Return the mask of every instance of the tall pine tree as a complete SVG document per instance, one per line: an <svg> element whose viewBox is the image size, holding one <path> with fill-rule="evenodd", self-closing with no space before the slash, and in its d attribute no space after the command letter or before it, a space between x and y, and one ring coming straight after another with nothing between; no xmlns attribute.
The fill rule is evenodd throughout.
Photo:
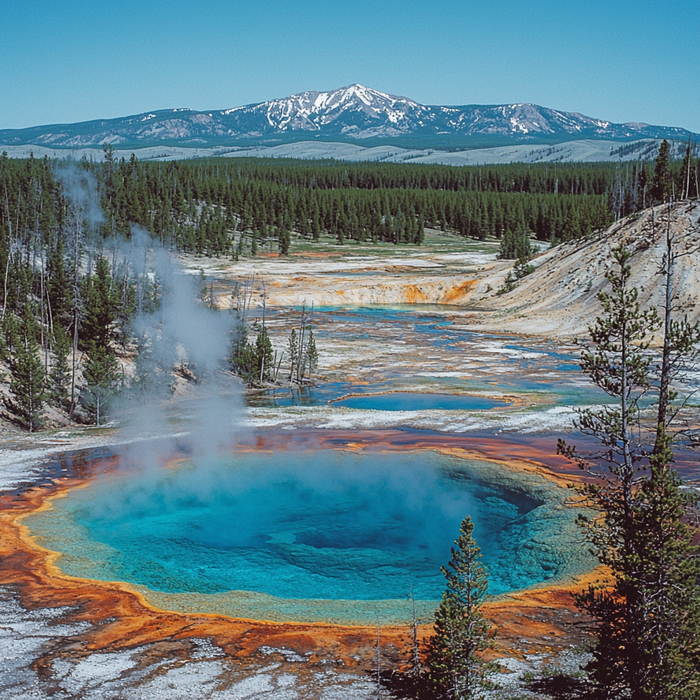
<svg viewBox="0 0 700 700"><path fill-rule="evenodd" d="M610 406L580 411L576 427L600 441L603 450L593 455L582 455L561 440L558 451L578 461L580 467L598 479L579 489L587 504L600 515L580 520L602 564L608 566L613 579L592 584L578 599L579 604L592 618L596 645L588 668L597 698L644 700L662 697L675 700L687 700L700 697L700 570L695 550L691 546L692 532L682 520L687 499L680 488L681 482L672 467L671 424L676 412L669 407L674 397L672 381L700 339L700 329L672 319L672 240L668 237L665 267L667 299L663 316L640 308L637 289L630 286L630 251L620 246L613 251L614 266L606 275L613 291L598 294L604 312L589 329L591 343L582 356L582 369L616 402ZM662 325L664 336L661 360L657 367L649 350L650 334ZM652 431L645 431L643 402L651 392L656 392L656 414ZM652 446L643 442L651 434Z"/></svg>
<svg viewBox="0 0 700 700"><path fill-rule="evenodd" d="M84 316L81 326L80 336L82 345L88 353L95 347L107 349L113 334L113 326L117 317L116 292L110 273L109 263L104 257L100 257L96 263L95 274L86 278L84 285Z"/></svg>
<svg viewBox="0 0 700 700"><path fill-rule="evenodd" d="M41 427L41 412L45 399L45 372L43 364L39 356L39 346L35 339L29 311L26 311L26 316L21 325L15 341L10 362L11 377L10 384L10 391L13 397L12 408L20 414L28 430L32 432Z"/></svg>
<svg viewBox="0 0 700 700"><path fill-rule="evenodd" d="M111 400L115 393L118 366L115 356L110 349L99 346L93 346L84 369L84 374L87 384L87 390L81 399L87 409L92 420L98 425L103 423Z"/></svg>
<svg viewBox="0 0 700 700"><path fill-rule="evenodd" d="M668 141L664 139L661 144L659 150L655 164L651 193L656 200L667 201L671 193L672 181L669 164L670 147Z"/></svg>
<svg viewBox="0 0 700 700"><path fill-rule="evenodd" d="M54 357L49 376L49 395L51 399L58 407L62 407L68 404L69 400L70 374L70 366L68 360L71 348L71 342L70 338L62 326L57 324L54 329L53 338L53 355Z"/></svg>
<svg viewBox="0 0 700 700"><path fill-rule="evenodd" d="M473 537L473 523L469 515L462 523L459 536L452 550L452 558L447 567L441 569L447 580L447 587L435 615L434 633L427 643L426 664L428 668L428 681L432 698L436 700L461 700L474 697L480 688L489 685L486 675L491 666L485 663L479 655L490 646L489 636L490 624L481 613L480 609L487 595L488 580L486 572L481 562L481 553Z"/></svg>

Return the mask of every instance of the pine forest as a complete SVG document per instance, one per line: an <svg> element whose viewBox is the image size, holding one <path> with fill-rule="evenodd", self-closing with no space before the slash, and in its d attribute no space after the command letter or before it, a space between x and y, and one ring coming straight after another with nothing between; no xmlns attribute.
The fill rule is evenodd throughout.
<svg viewBox="0 0 700 700"><path fill-rule="evenodd" d="M132 314L157 301L157 294L147 278L138 279L105 252L111 242L129 240L135 230L143 230L170 250L235 259L265 251L287 256L298 245L421 245L426 228L480 240L501 239L503 257L522 257L520 235L528 252L530 237L553 244L583 237L668 195L669 188L690 197L697 194L695 164L689 154L683 162L664 160L664 173L656 173L651 163L577 163L519 164L461 167L402 164L224 158L186 161L150 162L120 158L107 146L100 162L0 158L0 289L3 355L7 360L13 408L29 429L36 429L42 405L51 404L73 415L79 400L87 407L82 419L99 423L109 396L118 384L114 345L127 339ZM85 352L84 375L88 391L80 399L70 355Z"/></svg>

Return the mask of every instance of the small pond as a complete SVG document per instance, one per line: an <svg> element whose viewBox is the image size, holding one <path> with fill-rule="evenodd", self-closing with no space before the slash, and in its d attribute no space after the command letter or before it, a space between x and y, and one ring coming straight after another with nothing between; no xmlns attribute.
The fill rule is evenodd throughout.
<svg viewBox="0 0 700 700"><path fill-rule="evenodd" d="M478 396L434 393L400 392L389 392L391 393L350 396L331 403L335 406L343 406L348 408L393 411L442 410L486 410L498 407L504 407L512 403L507 401L485 397Z"/></svg>

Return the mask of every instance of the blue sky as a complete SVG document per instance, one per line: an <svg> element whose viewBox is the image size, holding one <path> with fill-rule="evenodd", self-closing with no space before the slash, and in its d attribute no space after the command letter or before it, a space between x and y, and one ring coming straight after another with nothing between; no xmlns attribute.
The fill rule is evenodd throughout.
<svg viewBox="0 0 700 700"><path fill-rule="evenodd" d="M121 116L165 108L218 109L253 103L306 90L327 90L358 82L385 92L407 96L425 104L484 104L527 102L618 122L633 121L684 127L700 133L700 0L575 0L351 0L261 0L253 1L191 0L0 0L0 129Z"/></svg>

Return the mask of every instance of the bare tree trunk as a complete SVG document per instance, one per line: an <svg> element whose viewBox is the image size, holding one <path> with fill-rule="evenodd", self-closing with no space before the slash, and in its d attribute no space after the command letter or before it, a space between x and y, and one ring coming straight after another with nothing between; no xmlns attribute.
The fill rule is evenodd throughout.
<svg viewBox="0 0 700 700"><path fill-rule="evenodd" d="M410 596L412 607L411 639L410 662L410 667L409 674L412 676L419 676L421 671L420 656L418 637L418 627L416 606L413 588L411 583L410 592Z"/></svg>
<svg viewBox="0 0 700 700"><path fill-rule="evenodd" d="M13 241L12 224L9 207L9 200L6 183L4 187L5 197L5 206L9 232L7 256L4 283L4 293L2 314L2 318L4 321L7 303L7 297L9 270L10 262L14 246Z"/></svg>
<svg viewBox="0 0 700 700"><path fill-rule="evenodd" d="M673 238L671 232L671 208L670 203L667 208L668 216L665 234L665 250L661 268L661 272L665 277L664 292L663 327L664 337L659 388L659 400L657 422L657 435L653 452L657 453L661 448L667 422L667 415L671 374L671 324L673 297L673 284L672 273L675 260L673 252Z"/></svg>
<svg viewBox="0 0 700 700"><path fill-rule="evenodd" d="M41 250L41 271L40 282L41 292L40 297L41 301L40 305L41 323L41 343L44 349L44 367L46 376L48 377L48 363L49 343L44 341L44 327L48 328L45 305L45 279L44 250L42 245Z"/></svg>
<svg viewBox="0 0 700 700"><path fill-rule="evenodd" d="M304 340L306 324L306 319L305 304L302 305L300 326L299 343L299 349L297 361L297 382L300 384L303 378L304 372Z"/></svg>
<svg viewBox="0 0 700 700"><path fill-rule="evenodd" d="M266 292L264 278L262 281L262 296L263 316L262 327L263 335L263 339L267 338L266 337ZM265 349L264 344L262 350L261 363L260 376L259 380L262 385L264 376L265 364Z"/></svg>
<svg viewBox="0 0 700 700"><path fill-rule="evenodd" d="M72 350L71 392L69 416L72 418L75 407L75 387L76 379L77 357L78 332L77 321L77 306L74 311L74 328Z"/></svg>
<svg viewBox="0 0 700 700"><path fill-rule="evenodd" d="M77 364L78 330L79 320L80 285L79 280L82 234L82 208L76 204L72 206L73 219L73 338L71 384L71 395L69 415L72 419L76 404L75 391Z"/></svg>
<svg viewBox="0 0 700 700"><path fill-rule="evenodd" d="M47 320L48 318L49 330L53 337L54 328L53 317L50 297L48 287L46 289Z"/></svg>
<svg viewBox="0 0 700 700"><path fill-rule="evenodd" d="M377 697L380 698L383 696L381 685L381 670L380 647L380 630L379 619L377 619L376 634L376 689Z"/></svg>
<svg viewBox="0 0 700 700"><path fill-rule="evenodd" d="M10 241L10 245L8 248L8 253L6 263L5 275L4 280L4 294L2 314L2 319L4 320L6 310L7 302L7 290L8 284L9 266L12 253L12 244Z"/></svg>
<svg viewBox="0 0 700 700"><path fill-rule="evenodd" d="M278 380L278 376L283 358L284 356L284 351L281 351L279 359L279 361L277 364L277 368L276 370L274 380L276 384Z"/></svg>

